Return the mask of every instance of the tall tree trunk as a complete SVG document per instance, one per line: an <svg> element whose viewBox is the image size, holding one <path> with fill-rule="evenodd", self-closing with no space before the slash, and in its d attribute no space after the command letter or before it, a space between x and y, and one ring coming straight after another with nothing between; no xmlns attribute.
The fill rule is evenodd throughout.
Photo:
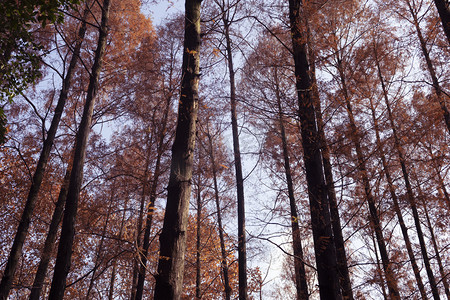
<svg viewBox="0 0 450 300"><path fill-rule="evenodd" d="M148 177L150 161L151 150L151 146L153 139L153 135L148 134L146 138L147 151L145 155L144 171L142 183L141 199L140 203L138 219L135 236L135 244L136 250L134 262L133 266L132 285L130 299L132 300L136 300L137 291L138 285L138 276L141 265L141 262L143 250L141 246L141 240L142 230L144 219L144 211L146 207L146 196L148 192L148 187L149 181Z"/></svg>
<svg viewBox="0 0 450 300"><path fill-rule="evenodd" d="M83 176L83 170L86 148L89 134L96 94L98 90L99 80L107 39L108 30L107 29L109 16L110 0L104 0L102 10L102 16L101 25L99 29L99 37L86 98L86 102L84 108L82 117L76 137L73 166L71 174L62 227L56 262L49 298L50 300L63 299L66 282L66 278L70 268L73 242L75 233L75 223L79 197Z"/></svg>
<svg viewBox="0 0 450 300"><path fill-rule="evenodd" d="M150 199L149 204L147 207L146 219L143 243L142 252L139 252L140 258L140 266L137 283L136 291L135 300L141 300L143 295L143 291L145 278L148 250L150 245L150 235L153 216L154 214L156 198L159 181L161 162L162 156L164 152L164 140L166 136L166 131L168 119L169 112L171 103L171 94L167 98L166 104L162 121L161 122L162 127L159 133L157 149L157 158L156 158L154 174L150 191Z"/></svg>
<svg viewBox="0 0 450 300"><path fill-rule="evenodd" d="M438 11L443 27L445 33L447 37L447 38L450 45L450 5L448 1L449 0L434 0L434 2Z"/></svg>
<svg viewBox="0 0 450 300"><path fill-rule="evenodd" d="M197 204L197 210L196 223L197 227L196 234L196 284L195 295L196 299L201 299L201 221L202 205L201 196L200 177L200 173L198 174L197 191L197 198L196 196Z"/></svg>
<svg viewBox="0 0 450 300"><path fill-rule="evenodd" d="M377 241L386 278L386 283L388 287L389 293L391 299L400 299L397 283L397 278L392 269L392 265L389 258L385 241L382 230L382 226L371 189L370 181L367 173L366 162L363 153L360 140L360 133L356 125L351 104L341 59L337 56L337 67L347 112L349 119L349 123L351 131L351 138L357 154L357 167L359 171L359 174L363 184L365 195L369 208L369 215L371 227L375 232L375 236Z"/></svg>
<svg viewBox="0 0 450 300"><path fill-rule="evenodd" d="M421 47L422 54L424 55L425 60L428 71L432 80L433 86L436 96L444 117L444 121L450 134L450 113L446 105L445 96L440 85L432 62L427 48L426 43L421 31L417 14L411 5L410 0L405 0L411 14L416 31ZM448 3L447 5L447 13L448 11Z"/></svg>
<svg viewBox="0 0 450 300"><path fill-rule="evenodd" d="M37 271L36 272L33 284L29 298L31 300L39 300L43 285L47 272L48 267L53 250L55 246L55 242L57 238L58 228L62 218L64 207L66 201L73 161L73 157L71 156L62 185L60 191L57 202L54 209L51 221L42 252L41 251L41 256Z"/></svg>
<svg viewBox="0 0 450 300"><path fill-rule="evenodd" d="M419 213L418 212L415 197L410 183L409 174L407 170L406 164L406 160L404 156L403 151L400 144L400 140L397 134L397 130L394 122L392 112L388 98L386 89L378 60L377 61L377 67L379 80L380 80L384 96L385 104L387 109L389 121L393 135L394 141L394 145L400 162L403 178L405 183L409 204L412 211L414 221L424 262L428 277L432 291L433 297L435 300L439 300L440 298L433 272L432 271L429 258L428 256L424 238L420 223Z"/></svg>
<svg viewBox="0 0 450 300"><path fill-rule="evenodd" d="M306 19L308 48L310 60L312 81L313 81L313 93L317 122L317 126L320 139L323 165L331 218L333 234L333 239L336 250L338 272L341 288L342 296L344 300L354 300L353 292L350 278L346 252L339 212L335 189L333 174L332 169L330 152L325 134L325 125L323 119L319 92L317 85L315 67L315 55L312 43L309 24Z"/></svg>
<svg viewBox="0 0 450 300"><path fill-rule="evenodd" d="M407 227L404 221L398 201L398 199L394 186L393 181L386 159L383 145L381 141L379 130L379 126L378 121L375 114L375 109L373 105L372 99L370 97L370 105L372 116L374 122L374 126L376 137L376 141L378 149L382 164L383 169L388 185L389 192L391 196L393 202L394 210L397 216L407 251L417 284L421 297L423 300L427 299L426 293L417 263L409 236L407 231Z"/></svg>
<svg viewBox="0 0 450 300"><path fill-rule="evenodd" d="M181 299L186 243L186 235L192 174L198 104L199 62L200 40L200 14L201 0L185 0L185 30L181 87L178 116L175 139L172 148L172 154L171 169L168 187L168 196L162 231L160 237L160 255L154 296L154 300Z"/></svg>
<svg viewBox="0 0 450 300"><path fill-rule="evenodd" d="M215 201L217 213L217 218L219 230L219 234L221 253L221 265L224 283L225 300L231 300L231 291L232 291L229 280L229 270L227 261L227 257L224 238L224 232L222 222L222 218L220 205L219 192L217 180L217 170L214 152L213 141L209 129L209 120L207 126L207 135L209 143L209 154L213 175L213 180Z"/></svg>
<svg viewBox="0 0 450 300"><path fill-rule="evenodd" d="M64 108L70 88L72 79L79 56L86 29L86 24L85 20L89 11L87 4L86 4L76 42L66 75L63 81L62 87L52 121L42 148L41 153L39 158L25 205L17 231L13 243L3 275L0 285L0 299L3 300L7 298L14 278L14 274L19 260L22 254L22 250L28 231L32 216L36 203L50 153Z"/></svg>
<svg viewBox="0 0 450 300"><path fill-rule="evenodd" d="M304 160L310 205L311 219L313 234L320 295L321 299L341 299L336 252L333 240L332 229L328 204L327 194L327 190L324 179L322 160L320 149L320 138L317 128L315 111L314 106L314 99L312 93L312 81L310 77L310 70L307 55L307 49L305 43L305 31L302 25L303 12L302 2L299 0L289 0L289 7L290 28L292 40L295 67L296 85L298 95L299 115L301 126L302 143L304 155Z"/></svg>
<svg viewBox="0 0 450 300"><path fill-rule="evenodd" d="M307 284L304 260L299 224L299 220L294 192L290 162L283 116L279 86L277 68L274 68L273 72L275 78L276 94L278 110L278 118L280 130L283 153L284 167L288 191L288 195L290 207L292 237L293 241L292 243L293 247L294 261L295 278L297 297L298 300L309 299L308 287Z"/></svg>
<svg viewBox="0 0 450 300"><path fill-rule="evenodd" d="M383 297L384 300L388 300L387 294L386 291L385 282L383 279L383 275L379 257L377 249L377 245L372 231L371 235L371 239L373 243L374 250L376 261L376 265L377 273L379 278L379 282Z"/></svg>
<svg viewBox="0 0 450 300"><path fill-rule="evenodd" d="M114 298L114 287L116 274L116 270L117 266L116 259L114 259L113 263L113 267L111 273L111 277L109 286L108 299L109 300L115 299ZM119 242L122 238L123 230L125 222L125 218L127 209L128 202L128 198L126 198L126 199L123 210L122 216L121 223L117 240L117 242L116 251L119 247Z"/></svg>
<svg viewBox="0 0 450 300"><path fill-rule="evenodd" d="M441 191L441 193L444 197L444 198L449 210L450 210L450 198L443 178L441 172L439 165L439 163L434 163L440 160L435 156L433 152L432 146L431 143L428 147L424 145L427 149L430 155L431 161L432 164L435 169L437 177L437 182Z"/></svg>
<svg viewBox="0 0 450 300"><path fill-rule="evenodd" d="M428 227L430 232L432 244L436 255L436 259L438 263L440 275L441 275L441 280L444 286L445 293L448 299L450 299L450 290L449 285L447 279L448 275L449 274L445 272L440 255L440 253L436 238L434 232L430 217L428 211L427 204L419 183L418 182L419 196L422 201L423 206L423 210L424 209Z"/></svg>
<svg viewBox="0 0 450 300"><path fill-rule="evenodd" d="M224 32L226 43L226 58L228 63L230 86L230 95L231 117L232 133L233 143L234 161L236 176L237 202L238 212L238 262L239 284L239 300L245 300L248 298L247 275L246 243L245 220L244 178L243 177L238 128L236 108L237 102L236 98L235 77L231 44L231 39L229 31L230 23L228 19L228 12L223 13Z"/></svg>
<svg viewBox="0 0 450 300"><path fill-rule="evenodd" d="M98 268L102 261L103 250L104 252L103 246L107 229L109 224L109 221L113 206L113 202L115 194L115 182L112 183L112 184L109 202L106 218L105 222L102 229L102 234L97 248L96 255L94 263L94 267L88 289L86 293L86 300L90 300L90 294L94 286L94 281L95 283Z"/></svg>

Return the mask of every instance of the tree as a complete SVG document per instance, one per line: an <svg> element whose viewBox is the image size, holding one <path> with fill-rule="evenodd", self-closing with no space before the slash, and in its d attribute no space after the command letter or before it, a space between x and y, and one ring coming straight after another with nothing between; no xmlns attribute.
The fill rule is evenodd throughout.
<svg viewBox="0 0 450 300"><path fill-rule="evenodd" d="M195 0L185 0L185 29L181 89L175 138L172 148L172 157L166 209L163 228L160 237L160 253L154 299L180 299L182 290L184 263L184 257L186 246L186 231L193 163L193 155L195 144L195 138L198 104L199 62L200 40L200 11L201 1Z"/></svg>
<svg viewBox="0 0 450 300"><path fill-rule="evenodd" d="M14 241L0 286L0 299L6 299L9 293L19 258L22 254L22 248L27 235L29 226L45 171L48 159L61 118L71 85L71 81L74 73L79 56L86 29L86 20L89 10L88 5L84 11L82 18L81 24L72 56L66 75L64 79L62 88L52 121L45 140L33 177L32 184L30 188L25 206Z"/></svg>
<svg viewBox="0 0 450 300"><path fill-rule="evenodd" d="M312 81L310 77L310 69L307 54L307 49L305 41L306 35L305 33L303 7L301 2L297 0L289 0L289 15L292 40L295 70L296 84L298 95L298 102L299 108L298 113L301 125L302 142L304 154L303 158L305 165L312 224L320 293L322 299L341 299L341 294L339 284L339 277L337 273L337 264L336 251L333 242L333 238L327 197L320 151L320 137L318 133L314 107L314 101L312 93Z"/></svg>
<svg viewBox="0 0 450 300"><path fill-rule="evenodd" d="M66 279L70 267L71 261L73 241L75 233L75 222L77 213L77 209L82 179L83 179L83 169L87 143L90 129L95 99L98 88L103 56L105 52L108 31L107 30L109 16L110 0L104 0L102 8L102 16L101 25L99 29L99 36L98 43L91 75L82 119L77 134L73 162L68 190L68 194L65 207L57 258L49 298L52 299L62 299L64 294Z"/></svg>
<svg viewBox="0 0 450 300"><path fill-rule="evenodd" d="M0 98L3 103L6 99L11 100L14 96L19 94L31 84L36 83L41 76L40 67L42 63L42 52L45 48L43 42L36 33L40 29L39 27L45 28L47 24L61 23L64 19L63 12L79 3L79 0L60 0L48 2L44 0L32 1L22 1L6 0L1 2L0 7L0 76L1 80L0 89ZM3 107L0 107L0 145L4 142L6 130L5 131L6 118L3 111Z"/></svg>
<svg viewBox="0 0 450 300"><path fill-rule="evenodd" d="M238 227L238 254L239 276L239 299L244 300L248 299L247 275L246 231L245 233L245 208L244 185L239 137L239 133L236 108L237 106L237 101L235 77L235 67L233 63L233 56L231 34L230 36L231 25L235 22L233 19L240 4L239 0L234 3L225 3L225 1L217 2L220 10L219 12L223 23L222 33L225 40L225 47L224 56L227 64L229 77L229 85L230 95L229 93L232 132L234 160L236 179ZM232 10L234 7L235 11Z"/></svg>
<svg viewBox="0 0 450 300"><path fill-rule="evenodd" d="M447 37L447 39L450 45L450 7L448 3L444 0L434 0L434 2L438 11L442 24L445 33Z"/></svg>

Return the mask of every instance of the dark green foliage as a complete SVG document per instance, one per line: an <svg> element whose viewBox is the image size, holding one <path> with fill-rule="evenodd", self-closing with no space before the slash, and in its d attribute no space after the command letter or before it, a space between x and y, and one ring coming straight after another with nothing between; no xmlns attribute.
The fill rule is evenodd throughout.
<svg viewBox="0 0 450 300"><path fill-rule="evenodd" d="M48 24L59 23L63 21L63 11L68 8L73 6L79 2L79 0L2 0L0 3L0 104L11 99L25 89L31 84L36 82L41 77L40 66L43 54L42 51L43 47L40 42L36 40L34 33L35 30ZM0 112L0 144L5 140L5 127L6 119L2 109Z"/></svg>

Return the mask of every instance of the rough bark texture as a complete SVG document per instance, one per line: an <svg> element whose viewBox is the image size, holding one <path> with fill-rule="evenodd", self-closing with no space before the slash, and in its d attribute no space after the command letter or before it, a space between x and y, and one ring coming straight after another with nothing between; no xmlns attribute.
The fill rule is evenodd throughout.
<svg viewBox="0 0 450 300"><path fill-rule="evenodd" d="M160 237L160 253L154 298L155 300L180 299L182 291L184 265L186 244L186 235L192 174L198 104L199 61L200 39L200 14L201 0L185 0L185 31L181 89L178 114L178 121L174 143L172 147L172 153L171 170L168 187L168 196L163 227Z"/></svg>
<svg viewBox="0 0 450 300"><path fill-rule="evenodd" d="M304 160L310 205L313 235L320 294L321 299L341 299L336 253L333 240L332 230L327 195L326 185L325 185L320 147L320 138L317 130L313 96L312 95L312 86L305 42L305 35L302 26L301 0L289 0L289 7L290 27L292 39L295 67L296 85L298 96L299 112Z"/></svg>
<svg viewBox="0 0 450 300"><path fill-rule="evenodd" d="M434 2L438 11L443 27L445 33L447 37L449 43L450 45L450 5L448 0L434 0Z"/></svg>
<svg viewBox="0 0 450 300"><path fill-rule="evenodd" d="M311 64L311 71L313 83L313 92L316 114L318 131L320 138L322 156L325 179L333 233L333 239L336 250L338 272L341 288L342 296L344 300L354 300L353 293L350 277L345 247L345 243L343 235L335 189L333 174L332 169L330 152L325 134L325 126L322 115L322 111L319 92L316 82L315 67L315 57L314 50L311 44L310 32L308 23L307 22L308 38L308 47Z"/></svg>
<svg viewBox="0 0 450 300"><path fill-rule="evenodd" d="M83 170L86 148L89 135L91 122L96 94L98 90L99 80L102 64L102 59L105 51L107 38L107 27L109 16L110 0L104 0L102 10L102 16L101 25L99 29L99 37L86 98L86 102L84 108L82 117L76 137L73 165L71 174L62 227L56 262L49 298L50 300L63 299L67 275L70 268L73 242L75 234L75 224L79 197L83 176Z"/></svg>
<svg viewBox="0 0 450 300"><path fill-rule="evenodd" d="M66 172L63 183L61 187L57 202L54 209L51 221L44 245L41 255L40 261L38 266L29 298L31 300L39 300L47 272L52 253L55 246L55 242L57 238L58 228L62 218L64 207L66 201L72 166L73 158L69 162Z"/></svg>
<svg viewBox="0 0 450 300"><path fill-rule="evenodd" d="M284 168L285 172L290 208L292 239L294 259L294 268L297 298L299 300L309 299L308 288L306 279L306 275L301 240L298 215L296 202L294 194L294 190L291 170L290 165L290 161L286 135L281 104L281 98L279 89L279 85L276 67L273 71L275 76L276 94L278 110L278 115L281 138L283 153Z"/></svg>
<svg viewBox="0 0 450 300"><path fill-rule="evenodd" d="M86 30L86 25L85 20L88 12L88 8L86 8L83 15L83 19L78 34L77 41L67 71L59 97L53 118L45 140L43 146L32 180L32 182L21 218L13 243L10 253L0 285L0 300L7 299L14 277L18 262L22 254L23 245L25 241L40 188L44 175L48 159L55 137L68 95L70 88L72 79L79 56L82 43Z"/></svg>

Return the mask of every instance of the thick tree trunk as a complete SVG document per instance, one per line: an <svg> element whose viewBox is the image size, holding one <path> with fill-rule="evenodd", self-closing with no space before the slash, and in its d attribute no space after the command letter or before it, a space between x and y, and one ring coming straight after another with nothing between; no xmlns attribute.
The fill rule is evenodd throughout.
<svg viewBox="0 0 450 300"><path fill-rule="evenodd" d="M154 174L152 184L150 191L150 200L147 209L143 243L142 252L139 252L140 258L140 266L137 283L136 290L135 300L141 300L143 296L143 292L146 270L147 259L148 251L150 244L150 235L152 223L155 207L156 198L159 181L161 162L162 156L164 152L164 140L166 136L166 130L168 119L169 111L171 103L171 95L167 99L165 108L163 118L161 122L162 127L159 133L157 149L157 158L156 158Z"/></svg>
<svg viewBox="0 0 450 300"><path fill-rule="evenodd" d="M58 228L61 221L67 196L67 195L72 167L73 162L73 158L71 156L66 172L60 191L57 202L54 209L51 221L42 252L41 251L41 256L37 271L36 272L32 289L29 298L31 300L39 300L43 285L47 272L48 267L55 244L57 238Z"/></svg>
<svg viewBox="0 0 450 300"><path fill-rule="evenodd" d="M447 37L447 38L450 45L450 5L448 1L449 0L434 0L434 2L438 11L443 27L445 33Z"/></svg>
<svg viewBox="0 0 450 300"><path fill-rule="evenodd" d="M349 123L351 131L351 138L355 148L357 156L357 167L359 171L359 174L363 184L365 195L369 208L369 217L371 226L375 233L375 236L379 247L381 259L386 278L386 283L388 287L389 293L391 299L400 299L397 283L397 279L392 269L392 265L389 258L382 230L382 226L374 198L371 190L370 181L368 177L366 165L360 141L360 133L356 125L351 104L344 72L342 65L342 61L337 56L337 67L347 112L349 119Z"/></svg>
<svg viewBox="0 0 450 300"><path fill-rule="evenodd" d="M108 30L107 26L109 17L110 0L104 0L102 10L102 17L97 48L95 53L95 57L87 93L83 114L76 137L73 165L68 191L58 251L52 283L49 298L50 300L63 299L66 282L66 278L70 268L73 242L75 234L75 223L77 212L78 201L83 177L83 168L86 149L90 128L96 94L98 90L99 80L102 65L102 61L104 54L106 45Z"/></svg>
<svg viewBox="0 0 450 300"><path fill-rule="evenodd" d="M247 274L246 245L245 218L244 180L243 177L239 138L236 108L237 102L236 98L235 77L231 44L231 39L229 31L230 23L227 17L227 12L223 13L224 31L226 43L226 56L228 64L230 84L230 95L231 117L232 133L233 143L234 161L236 176L237 202L238 212L238 262L239 284L239 299L244 300L248 299Z"/></svg>
<svg viewBox="0 0 450 300"><path fill-rule="evenodd" d="M225 300L231 300L231 291L232 291L229 280L229 270L227 261L227 257L224 238L224 232L222 222L222 218L220 205L219 192L217 180L217 170L214 152L213 141L209 129L209 123L207 123L207 135L209 143L209 154L213 175L214 193L217 212L217 218L219 230L219 235L221 251L221 263L224 286Z"/></svg>
<svg viewBox="0 0 450 300"><path fill-rule="evenodd" d="M281 138L283 153L284 167L288 191L288 195L290 207L291 225L293 244L294 264L297 299L300 300L309 299L308 287L307 284L304 260L300 234L299 221L296 202L294 192L292 176L286 135L281 104L281 97L280 95L277 68L273 70L275 79L277 104L278 108L278 115Z"/></svg>
<svg viewBox="0 0 450 300"><path fill-rule="evenodd" d="M336 253L333 238L327 195L327 191L324 179L322 160L320 149L320 136L318 135L312 90L312 81L310 77L310 71L307 56L307 51L305 43L305 36L302 24L302 5L300 0L289 0L289 7L290 27L292 39L295 66L296 86L298 94L299 113L304 159L310 204L311 218L318 275L320 295L321 299L341 299Z"/></svg>
<svg viewBox="0 0 450 300"><path fill-rule="evenodd" d="M433 86L436 96L444 117L444 121L450 134L450 113L448 109L446 104L445 95L442 91L442 89L440 85L432 62L427 48L426 43L421 31L417 14L411 5L410 0L406 0L406 3L410 11L416 31L421 47L422 54L424 55L425 60L428 71L432 80ZM448 11L448 3L447 5L447 13Z"/></svg>
<svg viewBox="0 0 450 300"><path fill-rule="evenodd" d="M318 131L320 137L322 157L328 199L334 238L333 239L336 250L338 272L341 288L342 296L344 300L354 300L353 292L350 278L346 252L339 212L335 189L333 174L332 169L330 152L325 134L325 125L322 116L322 111L319 92L316 82L315 61L315 56L310 35L310 30L309 25L307 22L308 44L308 49L311 63L311 71L313 83L313 93L315 105Z"/></svg>
<svg viewBox="0 0 450 300"><path fill-rule="evenodd" d="M185 0L185 30L181 88L178 115L178 121L174 143L172 147L172 155L171 170L168 187L168 196L163 228L160 237L160 255L154 296L154 300L181 299L186 243L186 235L192 174L198 104L199 62L200 38L200 14L201 0Z"/></svg>
<svg viewBox="0 0 450 300"><path fill-rule="evenodd" d="M10 253L0 285L0 299L2 300L7 298L14 278L14 274L19 260L22 254L22 250L28 231L34 209L38 196L39 191L44 175L47 163L57 130L64 108L70 88L72 79L79 56L86 29L86 24L85 20L89 11L87 6L82 16L81 26L79 30L77 40L66 75L64 79L63 84L52 121L45 140L43 146L33 177L32 182L21 218L13 243Z"/></svg>

